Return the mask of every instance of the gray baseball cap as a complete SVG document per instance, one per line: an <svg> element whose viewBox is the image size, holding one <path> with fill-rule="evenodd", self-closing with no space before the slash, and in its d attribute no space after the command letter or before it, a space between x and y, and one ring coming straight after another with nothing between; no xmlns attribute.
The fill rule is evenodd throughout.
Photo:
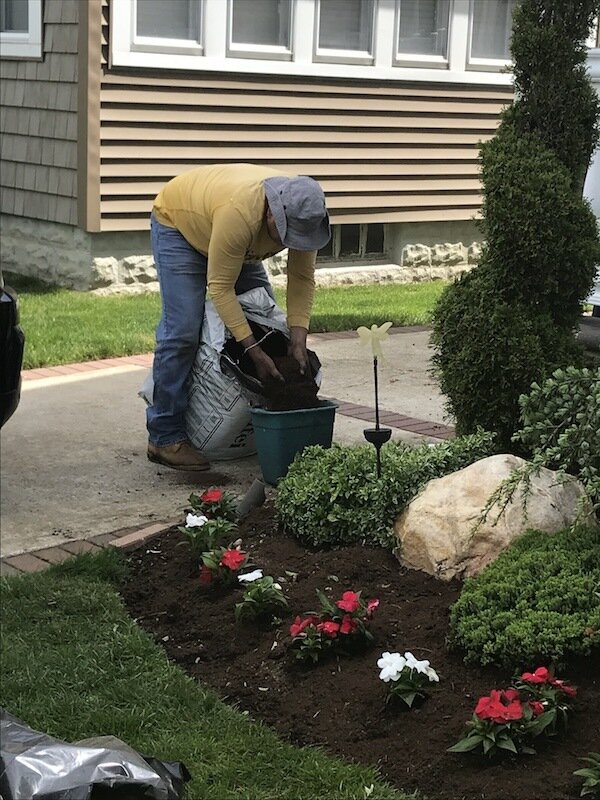
<svg viewBox="0 0 600 800"><path fill-rule="evenodd" d="M307 176L290 177L276 176L263 180L267 201L283 244L292 249L303 251L319 250L327 244L331 237L331 232L324 194L318 182Z"/></svg>

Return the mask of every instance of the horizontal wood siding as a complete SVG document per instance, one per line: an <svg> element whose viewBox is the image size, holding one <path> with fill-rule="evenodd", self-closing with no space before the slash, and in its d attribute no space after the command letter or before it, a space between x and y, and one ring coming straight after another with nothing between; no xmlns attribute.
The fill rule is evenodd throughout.
<svg viewBox="0 0 600 800"><path fill-rule="evenodd" d="M333 223L469 220L478 214L482 202L478 165L478 144L494 135L501 109L512 100L512 90L504 87L325 79L321 81L260 76L202 74L184 75L108 69L108 47L104 45L104 72L100 94L100 173L102 230L133 230L147 227L152 201L163 184L173 176L201 164L242 161L269 165L292 173L309 174L323 184ZM104 42L108 42L108 3L104 2Z"/></svg>
<svg viewBox="0 0 600 800"><path fill-rule="evenodd" d="M0 59L0 130L2 137L0 168L0 185L2 190L1 213L75 225L77 220L77 144L78 0L46 0L44 4L43 57L42 61Z"/></svg>

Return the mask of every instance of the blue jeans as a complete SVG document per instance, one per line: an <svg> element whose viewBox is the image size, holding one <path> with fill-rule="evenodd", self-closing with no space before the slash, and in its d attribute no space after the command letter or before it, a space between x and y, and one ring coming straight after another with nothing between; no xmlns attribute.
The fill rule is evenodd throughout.
<svg viewBox="0 0 600 800"><path fill-rule="evenodd" d="M203 320L207 282L207 257L189 244L177 230L158 223L153 214L151 221L152 250L157 270L162 303L162 315L156 331L156 344L153 366L154 391L152 405L147 408L147 427L150 441L159 447L186 441L185 414L187 403L187 381L198 348ZM272 297L272 289L261 261L244 262L235 287L236 295L257 287L265 287Z"/></svg>

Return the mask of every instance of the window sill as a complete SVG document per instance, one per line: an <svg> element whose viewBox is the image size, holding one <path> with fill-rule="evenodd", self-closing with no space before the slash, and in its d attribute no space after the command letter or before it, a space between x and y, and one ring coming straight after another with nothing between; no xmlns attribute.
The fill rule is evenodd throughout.
<svg viewBox="0 0 600 800"><path fill-rule="evenodd" d="M190 76L204 72L211 72L271 75L275 78L285 76L298 76L314 78L328 78L448 83L488 84L506 86L512 85L512 75L479 69L464 71L441 69L436 66L418 67L401 65L385 67L347 63L305 63L243 57L217 58L197 56L180 53L167 53L115 50L112 56L111 66L159 70L179 70L188 72Z"/></svg>

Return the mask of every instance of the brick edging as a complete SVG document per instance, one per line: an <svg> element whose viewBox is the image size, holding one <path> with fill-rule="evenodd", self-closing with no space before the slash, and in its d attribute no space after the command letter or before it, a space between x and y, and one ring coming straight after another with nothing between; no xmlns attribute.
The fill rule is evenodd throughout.
<svg viewBox="0 0 600 800"><path fill-rule="evenodd" d="M451 439L455 434L454 428L440 423L414 418L380 408L379 416L382 427L391 427L425 436L441 439ZM327 399L337 404L337 413L358 419L375 424L375 409L370 407L328 397Z"/></svg>
<svg viewBox="0 0 600 800"><path fill-rule="evenodd" d="M42 571L53 564L61 563L77 555L87 552L98 552L102 549L110 546L122 549L136 546L148 541L171 528L175 523L161 522L135 529L129 528L121 529L111 533L99 534L88 539L70 540L57 545L4 557L0 559L0 576L7 576Z"/></svg>
<svg viewBox="0 0 600 800"><path fill-rule="evenodd" d="M47 367L23 370L21 374L22 380L24 382L46 378L78 374L125 366L152 367L153 353L142 354L97 360Z"/></svg>

